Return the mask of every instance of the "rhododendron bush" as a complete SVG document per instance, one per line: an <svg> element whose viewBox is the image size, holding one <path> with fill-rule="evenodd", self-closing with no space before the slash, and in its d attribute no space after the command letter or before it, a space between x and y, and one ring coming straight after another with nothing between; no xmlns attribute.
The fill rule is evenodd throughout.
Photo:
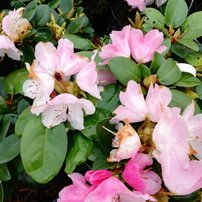
<svg viewBox="0 0 202 202"><path fill-rule="evenodd" d="M10 0L10 9L1 8L0 17L0 62L2 74L0 78L0 202L11 198L23 175L24 179L36 187L50 183L62 173L68 176L63 185L58 190L54 200L58 202L136 202L157 201L161 202L176 201L200 201L202 184L202 46L200 42L202 35L202 11L194 12L190 11L194 1L176 0L121 0L128 9L129 16L125 25L118 29L112 30L109 35L99 36L93 28L85 12L85 1L74 0L55 0L49 1L43 0ZM10 73L3 73L6 69Z"/></svg>

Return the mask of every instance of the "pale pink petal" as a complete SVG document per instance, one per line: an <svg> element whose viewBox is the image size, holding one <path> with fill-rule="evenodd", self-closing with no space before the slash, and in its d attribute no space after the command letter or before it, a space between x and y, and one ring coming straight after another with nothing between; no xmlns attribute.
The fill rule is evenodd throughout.
<svg viewBox="0 0 202 202"><path fill-rule="evenodd" d="M154 87L153 86L151 83L146 99L146 102L148 110L149 115L149 119L154 122L158 122L160 119L163 112L164 114L165 108L167 108L172 98L172 95L170 90L169 89L169 88L162 86L158 86L156 83Z"/></svg>
<svg viewBox="0 0 202 202"><path fill-rule="evenodd" d="M121 101L122 105L115 109L114 113L116 114L114 118L111 119L112 124L113 123L117 123L126 119L131 123L134 122L139 122L144 120L147 114L147 107L142 93L141 86L134 81L130 80L132 81L129 81L126 89L126 92L121 92L119 96Z"/></svg>
<svg viewBox="0 0 202 202"><path fill-rule="evenodd" d="M101 58L105 60L104 63L108 63L109 62L107 61L113 57L119 56L128 57L130 56L129 38L131 28L130 26L126 26L120 31L112 31L112 34L111 32L110 37L112 41L112 43L107 45L103 46L99 55Z"/></svg>
<svg viewBox="0 0 202 202"><path fill-rule="evenodd" d="M108 70L104 70L100 69L98 71L97 69L97 74L98 76L97 81L99 86L105 86L109 84L116 83L116 79L114 75Z"/></svg>
<svg viewBox="0 0 202 202"><path fill-rule="evenodd" d="M108 178L112 176L112 172L111 172L107 170L99 170L95 171L93 170L89 170L91 171L87 171L85 175L85 179L89 182L91 183L89 184L96 186L98 185L103 181Z"/></svg>
<svg viewBox="0 0 202 202"><path fill-rule="evenodd" d="M146 6L146 0L126 0L129 6L131 6L133 8L137 8L141 11L145 11L144 10Z"/></svg>
<svg viewBox="0 0 202 202"><path fill-rule="evenodd" d="M137 153L127 164L124 170L123 175L124 180L131 186L135 189L143 193L151 194L155 194L156 193L160 190L161 186L161 180L159 176L155 173L153 171L145 170L143 170L147 167L152 165L153 163L152 159L148 155L140 153Z"/></svg>
<svg viewBox="0 0 202 202"><path fill-rule="evenodd" d="M86 115L90 115L95 113L95 108L92 102L86 99L82 98L78 100L77 103L79 103L80 107L81 106L84 111Z"/></svg>
<svg viewBox="0 0 202 202"><path fill-rule="evenodd" d="M38 63L38 66L35 67L34 70L36 73L44 73L48 74L52 76L54 76L54 75L56 71L56 63L55 59L56 55L56 49L52 43L50 42L42 43L44 42L39 42L35 47L35 57Z"/></svg>
<svg viewBox="0 0 202 202"><path fill-rule="evenodd" d="M91 61L91 62L86 65L88 66L83 67L83 68L78 74L76 78L76 81L79 86L81 89L82 90L99 99L101 99L99 90L97 84L97 78L96 63L93 61Z"/></svg>
<svg viewBox="0 0 202 202"><path fill-rule="evenodd" d="M60 192L59 195L59 200L58 198L57 202L84 202L85 199L90 187L86 183L84 178L81 174L77 173L72 173L72 174L68 176L72 179L73 184L63 188Z"/></svg>

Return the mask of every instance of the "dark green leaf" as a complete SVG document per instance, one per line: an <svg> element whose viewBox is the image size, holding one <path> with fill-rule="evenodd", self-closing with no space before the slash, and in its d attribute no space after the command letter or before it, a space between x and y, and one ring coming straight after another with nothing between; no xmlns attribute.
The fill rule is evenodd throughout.
<svg viewBox="0 0 202 202"><path fill-rule="evenodd" d="M128 81L133 80L140 82L141 78L141 72L139 66L134 62L128 58L122 57L115 57L109 60L109 65L110 69L115 76L122 84L127 85Z"/></svg>
<svg viewBox="0 0 202 202"><path fill-rule="evenodd" d="M202 101L202 84L198 86L195 88L195 90L198 95L199 99L201 99Z"/></svg>
<svg viewBox="0 0 202 202"><path fill-rule="evenodd" d="M197 52L199 51L199 47L197 43L191 39L181 38L178 42L183 45Z"/></svg>
<svg viewBox="0 0 202 202"><path fill-rule="evenodd" d="M7 106L3 98L0 96L0 114L2 114L7 111Z"/></svg>
<svg viewBox="0 0 202 202"><path fill-rule="evenodd" d="M38 5L36 9L36 12L32 20L32 21L34 25L34 27L41 27L46 25L46 23L50 21L51 11L50 7L48 5L42 4L40 5Z"/></svg>
<svg viewBox="0 0 202 202"><path fill-rule="evenodd" d="M32 46L28 44L23 44L21 47L21 51L23 52L23 56L22 60L23 62L27 62L27 63L31 64L34 58L35 58L34 54L34 50Z"/></svg>
<svg viewBox="0 0 202 202"><path fill-rule="evenodd" d="M170 85L175 83L179 80L181 76L181 72L175 61L172 59L170 58L164 62L158 70L157 73L158 78L160 83L164 85Z"/></svg>
<svg viewBox="0 0 202 202"><path fill-rule="evenodd" d="M63 124L61 124L50 129L43 127L40 117L36 117L29 122L25 128L22 135L21 146L21 156L24 167L26 171L36 182L43 183L50 181L53 177L57 175L64 161L66 155L67 147L67 139L66 130Z"/></svg>
<svg viewBox="0 0 202 202"><path fill-rule="evenodd" d="M66 38L73 42L74 46L74 48L82 50L92 50L94 48L92 42L89 40L76 35L70 34L66 34L65 37Z"/></svg>
<svg viewBox="0 0 202 202"><path fill-rule="evenodd" d="M195 192L187 195L181 196L174 196L170 197L169 202L198 202L202 201L200 200L201 198L198 192Z"/></svg>
<svg viewBox="0 0 202 202"><path fill-rule="evenodd" d="M71 0L62 0L59 6L59 9L65 14L69 13L70 11L73 7L73 1Z"/></svg>
<svg viewBox="0 0 202 202"><path fill-rule="evenodd" d="M196 12L188 16L186 20L183 25L183 29L184 31L183 35L183 39L195 39L201 36L202 36L202 24L198 22L202 19L202 11L198 11L200 12Z"/></svg>
<svg viewBox="0 0 202 202"><path fill-rule="evenodd" d="M68 153L67 151L66 163L65 172L68 174L72 173L76 167L77 166L85 162L87 158L91 152L93 147L93 142L87 138L80 132L77 132L73 134L72 141L70 142L69 140Z"/></svg>
<svg viewBox="0 0 202 202"><path fill-rule="evenodd" d="M165 23L170 27L176 28L183 24L187 16L188 12L188 8L186 2L183 0L169 0L167 3L167 5L165 11Z"/></svg>
<svg viewBox="0 0 202 202"><path fill-rule="evenodd" d="M0 164L8 162L14 158L19 154L20 150L20 137L19 139L16 135L12 134L13 135L10 135L3 139L0 143Z"/></svg>
<svg viewBox="0 0 202 202"><path fill-rule="evenodd" d="M15 134L18 136L22 135L22 134L24 130L27 125L31 120L36 118L36 115L32 114L30 110L30 108L28 108L24 110L20 115L16 122L15 127Z"/></svg>
<svg viewBox="0 0 202 202"><path fill-rule="evenodd" d="M0 181L7 181L11 179L11 176L7 167L6 164L0 164Z"/></svg>
<svg viewBox="0 0 202 202"><path fill-rule="evenodd" d="M117 105L119 101L119 96L120 90L121 90L119 86L115 84L111 84L107 86L103 89L105 90L101 93L102 100L99 100L98 105L97 103L97 107L103 109L113 112Z"/></svg>
<svg viewBox="0 0 202 202"><path fill-rule="evenodd" d="M69 34L73 34L77 33L81 31L81 28L86 27L88 25L89 21L87 17L88 16L82 15L84 16L78 17L76 18L71 21L68 26L67 29L66 29Z"/></svg>
<svg viewBox="0 0 202 202"><path fill-rule="evenodd" d="M178 107L182 110L183 110L190 104L192 100L191 97L190 97L183 92L175 89L170 89L172 94L172 99L169 105L169 106L174 107Z"/></svg>
<svg viewBox="0 0 202 202"><path fill-rule="evenodd" d="M62 1L63 0L52 0L49 4L50 8L54 9L57 8Z"/></svg>
<svg viewBox="0 0 202 202"><path fill-rule="evenodd" d="M178 56L182 58L186 58L184 57L188 55L190 50L185 46L179 43L175 43L177 44L172 44L171 49L172 52L174 53Z"/></svg>
<svg viewBox="0 0 202 202"><path fill-rule="evenodd" d="M201 84L201 81L197 78L192 75L193 74L186 73L182 73L182 75L180 79L177 83L173 84L176 86L183 87L192 87L197 86Z"/></svg>
<svg viewBox="0 0 202 202"><path fill-rule="evenodd" d="M142 80L143 79L151 75L151 71L150 70L146 65L141 64L139 65L141 72L142 76Z"/></svg>
<svg viewBox="0 0 202 202"><path fill-rule="evenodd" d="M156 74L158 70L166 60L162 55L163 54L161 54L157 52L156 52L154 56L153 60L150 67L150 70L152 74Z"/></svg>
<svg viewBox="0 0 202 202"><path fill-rule="evenodd" d="M106 128L112 131L115 131L114 126L114 125L109 124L109 122L110 118L106 118L102 120L97 123L97 129L96 127L97 137L98 141L103 148L105 150L109 152L112 150L112 139L114 138L114 134L111 133L104 128Z"/></svg>
<svg viewBox="0 0 202 202"><path fill-rule="evenodd" d="M107 117L110 117L111 115L112 114L108 111L104 109L97 108L95 113L92 115L85 118L85 122L84 124L85 128L81 131L84 135L90 139L95 139L96 135L96 127L98 122L103 119Z"/></svg>
<svg viewBox="0 0 202 202"><path fill-rule="evenodd" d="M38 1L34 0L30 2L25 8L25 9L23 13L23 17L28 19L29 22L34 16L36 12L37 2Z"/></svg>
<svg viewBox="0 0 202 202"><path fill-rule="evenodd" d="M34 36L34 40L37 42L43 41L41 42L46 42L50 40L53 34L51 29L47 27L45 27L37 29L37 31Z"/></svg>
<svg viewBox="0 0 202 202"><path fill-rule="evenodd" d="M28 101L24 99L21 99L19 103L18 102L17 110L19 116L26 108L30 107L30 105Z"/></svg>
<svg viewBox="0 0 202 202"><path fill-rule="evenodd" d="M10 123L11 125L12 118L9 114L5 114L4 116L3 114L3 117L0 123L0 142L2 141L5 136L6 138L7 133L9 129Z"/></svg>
<svg viewBox="0 0 202 202"><path fill-rule="evenodd" d="M22 90L22 86L26 79L27 81L28 77L28 71L24 68L17 70L13 72L6 77L4 81L4 87L6 92L10 94L19 94L17 93L23 94Z"/></svg>

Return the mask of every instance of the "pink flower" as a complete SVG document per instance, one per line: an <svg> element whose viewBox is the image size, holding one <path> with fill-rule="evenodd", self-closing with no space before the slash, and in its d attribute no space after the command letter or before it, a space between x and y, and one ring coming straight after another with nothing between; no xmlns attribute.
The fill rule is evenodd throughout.
<svg viewBox="0 0 202 202"><path fill-rule="evenodd" d="M189 133L189 142L191 145L193 149L196 153L195 156L200 159L202 159L202 124L202 114L198 114L194 115L195 107L194 100L184 111L182 115L184 120L186 123Z"/></svg>
<svg viewBox="0 0 202 202"><path fill-rule="evenodd" d="M18 50L15 46L15 45L7 36L1 35L0 36L0 57L4 57L6 53L8 56L9 57L14 60L20 60L21 55L22 57L22 52Z"/></svg>
<svg viewBox="0 0 202 202"><path fill-rule="evenodd" d="M50 128L60 124L61 123L67 120L69 121L70 125L74 128L78 130L80 130L84 129L84 127L83 122L84 122L83 118L84 114L83 111L88 115L92 114L95 112L95 108L93 104L88 100L81 98L79 99L73 95L65 93L66 94L61 94L57 96L48 102L48 106L46 108L42 113L42 122L46 127Z"/></svg>
<svg viewBox="0 0 202 202"><path fill-rule="evenodd" d="M129 6L131 6L133 8L137 8L141 11L145 11L144 10L146 6L146 0L126 0Z"/></svg>
<svg viewBox="0 0 202 202"><path fill-rule="evenodd" d="M98 185L103 181L108 178L112 176L112 173L110 171L106 170L99 170L95 171L93 170L89 170L91 171L87 171L85 175L86 180L89 182L90 182L91 185L96 186Z"/></svg>
<svg viewBox="0 0 202 202"><path fill-rule="evenodd" d="M154 156L161 165L163 178L164 183L168 189L172 192L177 195L184 195L189 194L201 188L202 188L202 160L199 161L195 160L190 160L189 155L190 150L189 141L189 132L185 122L179 113L181 111L178 109L171 109L164 114L156 126L153 132L153 140L156 148L153 153Z"/></svg>
<svg viewBox="0 0 202 202"><path fill-rule="evenodd" d="M131 53L129 45L129 39L131 28L130 26L126 26L120 31L112 31L112 33L110 35L111 41L112 39L112 44L110 44L103 46L99 55L103 60L104 58L104 63L108 63L108 60L112 58L113 57L119 56L130 57L130 53Z"/></svg>
<svg viewBox="0 0 202 202"><path fill-rule="evenodd" d="M134 81L130 80L132 81L129 81L125 92L121 92L119 96L121 101L122 105L121 105L115 109L114 113L116 114L114 118L112 118L111 122L113 123L117 123L126 119L131 123L137 122L144 121L147 116L148 116L150 120L154 122L158 122L162 114L167 107L172 97L171 93L169 89L163 86L158 86L156 83L154 87L151 84L145 101L142 93L141 86Z"/></svg>
<svg viewBox="0 0 202 202"><path fill-rule="evenodd" d="M85 183L85 180L83 176L79 174L75 173L72 174L68 176L73 180L73 184L63 188L60 192L59 194L59 198L56 202L114 202L118 200L121 202L145 202L148 200L152 201L156 201L154 198L147 194L143 194L139 192L133 192L128 189L121 181L116 178L112 176L102 180L97 186L91 186L91 187Z"/></svg>
<svg viewBox="0 0 202 202"><path fill-rule="evenodd" d="M155 52L162 53L168 48L162 44L164 39L163 37L163 33L159 32L159 30L155 29L154 29L150 31L144 35L142 31L137 29L132 29L131 31L130 38L129 42L132 56L138 63L146 63L152 60Z"/></svg>
<svg viewBox="0 0 202 202"><path fill-rule="evenodd" d="M114 147L118 149L114 149L110 152L110 156L107 160L110 162L114 162L118 161L118 162L124 159L128 159L134 156L139 150L141 146L141 143L138 135L136 132L128 122L126 121L124 126L119 129L113 140L112 145Z"/></svg>
<svg viewBox="0 0 202 202"><path fill-rule="evenodd" d="M125 168L123 173L123 177L126 182L132 187L138 191L143 192L141 193L154 194L156 193L160 190L161 186L161 180L160 178L155 172L151 171L147 168L147 170L143 170L147 167L152 165L154 163L153 162L150 156L147 155L142 153L138 153L131 159L130 159Z"/></svg>
<svg viewBox="0 0 202 202"><path fill-rule="evenodd" d="M23 34L26 33L31 26L28 20L27 19L22 17L23 12L24 8L20 8L18 9L13 11L9 11L8 15L5 16L2 21L2 28L6 35L14 42L19 41Z"/></svg>

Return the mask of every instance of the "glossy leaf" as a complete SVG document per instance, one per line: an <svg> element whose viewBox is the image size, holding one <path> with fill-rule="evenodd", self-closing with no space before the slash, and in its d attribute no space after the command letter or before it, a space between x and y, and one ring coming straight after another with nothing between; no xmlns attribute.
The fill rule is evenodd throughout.
<svg viewBox="0 0 202 202"><path fill-rule="evenodd" d="M13 134L11 135L10 135L3 139L0 143L0 164L2 164L8 162L17 156L20 152L20 138Z"/></svg>
<svg viewBox="0 0 202 202"><path fill-rule="evenodd" d="M118 80L123 84L126 86L128 82L128 81L133 80L139 82L140 82L141 78L141 72L138 65L133 61L128 58L122 57L115 57L109 60L109 65L110 69L117 79Z"/></svg>
<svg viewBox="0 0 202 202"><path fill-rule="evenodd" d="M54 9L57 8L62 1L63 0L52 0L49 4L50 8Z"/></svg>
<svg viewBox="0 0 202 202"><path fill-rule="evenodd" d="M199 47L197 43L191 39L184 38L180 38L182 39L178 40L179 43L197 52L199 51Z"/></svg>
<svg viewBox="0 0 202 202"><path fill-rule="evenodd" d="M183 202L181 201L186 202L198 202L202 201L200 200L201 198L199 194L200 193L195 192L187 195L181 196L174 196L170 197L169 202Z"/></svg>
<svg viewBox="0 0 202 202"><path fill-rule="evenodd" d="M22 135L21 146L21 151L20 151L23 164L26 171L36 182L43 183L50 181L53 177L57 175L64 161L66 155L67 147L67 138L65 126L61 124L50 129L43 127L40 117L36 117L29 122L25 128Z"/></svg>
<svg viewBox="0 0 202 202"><path fill-rule="evenodd" d="M7 167L6 164L0 164L0 181L7 181L11 179L11 176Z"/></svg>
<svg viewBox="0 0 202 202"><path fill-rule="evenodd" d="M32 21L34 25L34 27L40 27L45 26L48 21L49 23L51 12L51 10L49 6L44 4L40 4L42 5L38 5L36 9L36 12L32 20Z"/></svg>
<svg viewBox="0 0 202 202"><path fill-rule="evenodd" d="M82 50L92 50L94 48L92 42L89 40L76 35L70 34L66 34L65 37L66 38L73 42L74 46L74 48Z"/></svg>
<svg viewBox="0 0 202 202"><path fill-rule="evenodd" d="M68 26L67 29L66 29L69 34L74 34L79 32L79 30L80 32L82 28L88 25L89 21L87 17L88 16L82 15L84 16L78 17L76 18L71 21Z"/></svg>
<svg viewBox="0 0 202 202"><path fill-rule="evenodd" d="M34 36L34 40L37 42L41 42L39 41L45 42L49 41L53 35L52 30L50 28L44 27L42 28L37 29L37 31Z"/></svg>
<svg viewBox="0 0 202 202"><path fill-rule="evenodd" d="M150 68L151 73L156 74L158 70L166 60L162 55L163 54L159 54L157 51L154 55L153 61L152 62Z"/></svg>
<svg viewBox="0 0 202 202"><path fill-rule="evenodd" d="M87 138L80 132L75 132L77 133L74 133L72 138L69 142L68 150L66 160L65 172L68 174L72 173L75 170L76 166L77 166L85 162L92 150L93 146L93 142Z"/></svg>
<svg viewBox="0 0 202 202"><path fill-rule="evenodd" d="M4 116L3 114L2 120L0 122L0 143L4 138L5 137L6 137L8 131L12 120L12 118L10 114L5 114Z"/></svg>
<svg viewBox="0 0 202 202"><path fill-rule="evenodd" d="M159 80L160 83L164 85L170 85L175 83L179 80L181 76L181 72L175 61L172 59L170 58L164 62L160 67L157 72L157 76Z"/></svg>
<svg viewBox="0 0 202 202"><path fill-rule="evenodd" d="M25 62L29 63L30 64L31 64L35 57L34 54L34 49L31 45L27 44L23 44L21 47L21 50L23 53L22 61ZM32 37L33 39L33 36Z"/></svg>
<svg viewBox="0 0 202 202"><path fill-rule="evenodd" d="M104 109L97 108L95 113L92 115L85 118L85 120L84 124L85 128L81 131L84 135L90 139L95 139L96 137L96 129L97 123L101 120L102 120L107 117L110 117L111 115L112 114L108 111Z"/></svg>
<svg viewBox="0 0 202 202"><path fill-rule="evenodd" d="M120 90L121 90L119 86L115 84L111 84L105 87L103 92L101 94L102 100L99 100L98 105L97 103L97 107L112 112L114 111L119 101L119 96Z"/></svg>
<svg viewBox="0 0 202 202"><path fill-rule="evenodd" d="M178 26L182 25L186 18L188 13L188 8L186 2L183 0L168 0L167 5L165 11L165 22L167 25L167 26L175 28L180 27Z"/></svg>
<svg viewBox="0 0 202 202"><path fill-rule="evenodd" d="M172 94L172 99L169 105L169 106L174 107L178 107L182 110L183 110L190 104L192 100L191 97L188 96L188 95L181 91L174 89L170 89Z"/></svg>
<svg viewBox="0 0 202 202"><path fill-rule="evenodd" d="M202 24L198 22L202 19L202 11L198 11L200 12L196 12L188 16L186 20L183 25L183 29L184 31L183 35L183 39L195 39L201 36L202 36Z"/></svg>
<svg viewBox="0 0 202 202"><path fill-rule="evenodd" d="M25 9L23 13L23 17L28 19L29 22L34 16L36 12L37 2L38 1L34 0L30 2L25 8Z"/></svg>
<svg viewBox="0 0 202 202"><path fill-rule="evenodd" d="M182 73L182 75L180 79L176 84L175 82L175 86L182 87L193 87L197 86L201 84L201 81L199 79L188 73Z"/></svg>
<svg viewBox="0 0 202 202"><path fill-rule="evenodd" d="M97 127L96 129L97 135L97 139L100 144L103 148L104 150L110 152L112 149L112 139L114 138L114 134L111 133L104 128L106 128L112 131L116 131L114 127L114 125L109 124L109 122L110 118L106 118L102 120L97 123Z"/></svg>
<svg viewBox="0 0 202 202"><path fill-rule="evenodd" d="M30 108L25 109L22 113L21 113L16 122L15 127L15 134L18 136L22 135L23 132L25 128L31 120L32 120L36 118L36 115L32 114L30 110Z"/></svg>
<svg viewBox="0 0 202 202"><path fill-rule="evenodd" d="M27 81L28 75L28 71L24 68L17 70L13 72L6 77L4 81L4 85L5 91L9 94L19 94L17 93L23 94L22 90L22 86L25 81L26 79Z"/></svg>

